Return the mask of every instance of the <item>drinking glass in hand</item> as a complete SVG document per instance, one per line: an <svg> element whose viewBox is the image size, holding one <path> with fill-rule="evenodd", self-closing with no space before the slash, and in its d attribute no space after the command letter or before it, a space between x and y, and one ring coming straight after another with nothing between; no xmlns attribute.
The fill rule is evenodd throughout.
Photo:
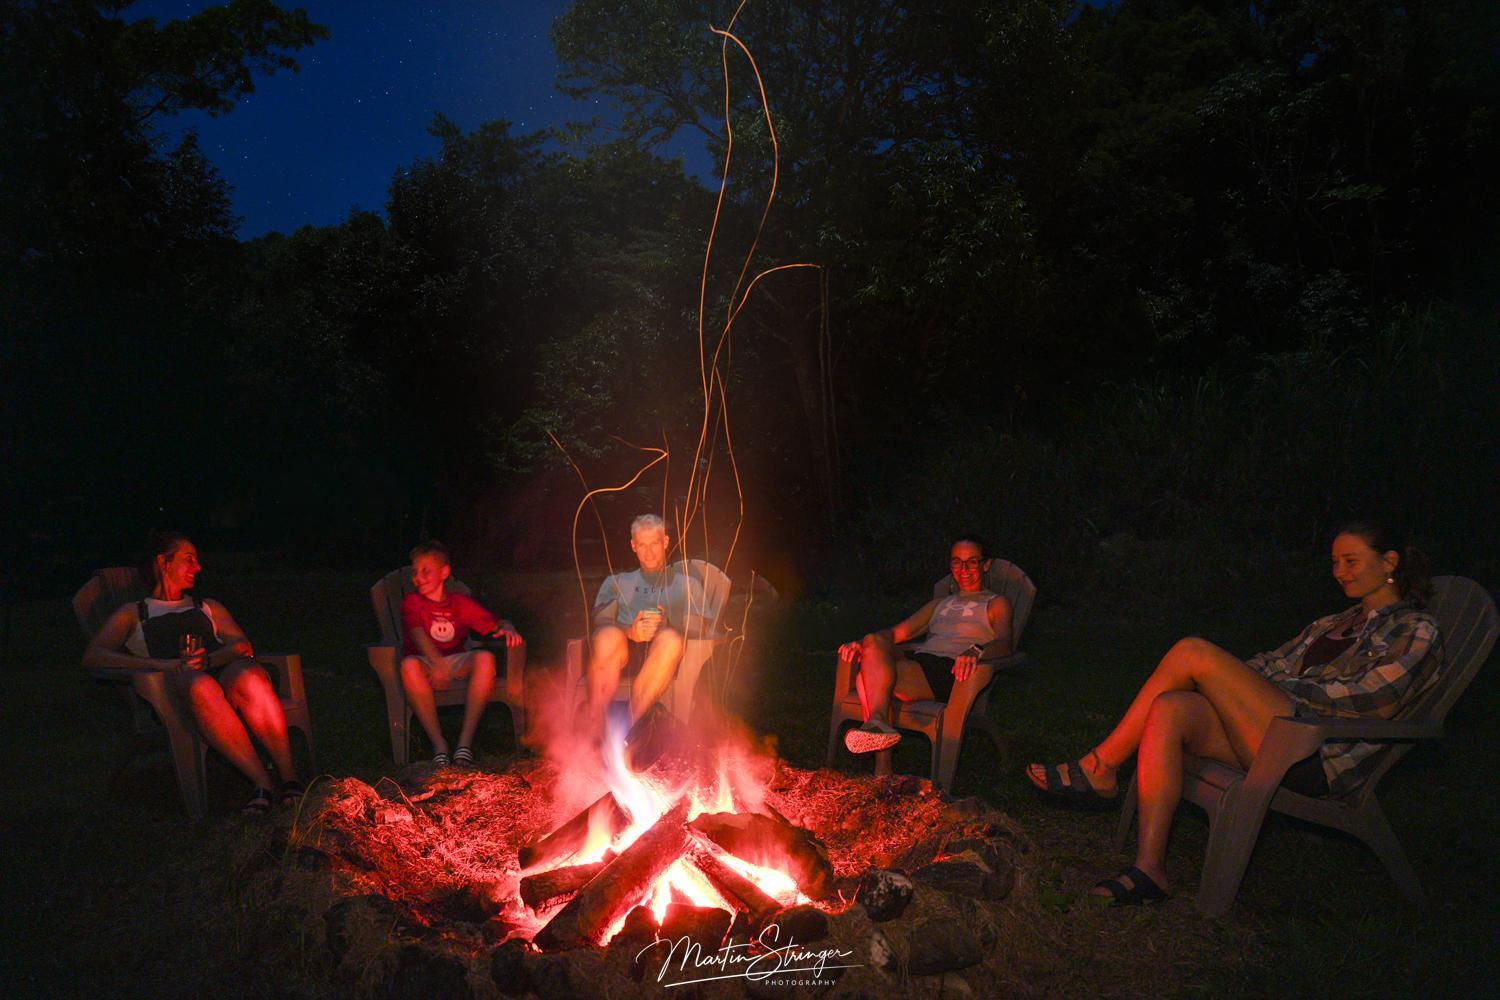
<svg viewBox="0 0 1500 1000"><path fill-rule="evenodd" d="M204 666L204 649L195 635L188 633L179 637L179 652L183 670L201 671Z"/></svg>

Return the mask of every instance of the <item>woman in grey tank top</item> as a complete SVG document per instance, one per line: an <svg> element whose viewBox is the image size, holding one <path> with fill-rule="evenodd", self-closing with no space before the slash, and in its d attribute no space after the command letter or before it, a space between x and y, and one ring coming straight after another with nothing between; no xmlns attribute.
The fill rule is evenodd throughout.
<svg viewBox="0 0 1500 1000"><path fill-rule="evenodd" d="M890 699L948 701L955 683L968 679L981 661L1006 656L1011 652L1011 606L1007 599L984 588L984 579L990 563L983 541L965 536L951 545L949 566L957 592L928 602L903 621L840 646L840 659L859 663L855 680L865 720L864 725L846 732L845 745L853 753L887 750L902 738L890 722ZM898 647L920 638L921 642L909 654Z"/></svg>

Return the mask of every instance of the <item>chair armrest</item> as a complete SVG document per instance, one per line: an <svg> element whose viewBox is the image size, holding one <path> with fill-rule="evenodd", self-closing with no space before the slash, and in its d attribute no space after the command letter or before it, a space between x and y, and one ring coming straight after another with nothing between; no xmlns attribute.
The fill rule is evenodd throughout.
<svg viewBox="0 0 1500 1000"><path fill-rule="evenodd" d="M140 666L120 667L84 667L86 674L93 679L103 681L129 681L137 676L149 674L161 674L165 673L160 668L145 664Z"/></svg>
<svg viewBox="0 0 1500 1000"><path fill-rule="evenodd" d="M853 680L855 668L855 662L836 655L836 674L833 695L833 704L836 709L853 689Z"/></svg>
<svg viewBox="0 0 1500 1000"><path fill-rule="evenodd" d="M1418 720L1392 720L1328 717L1323 718L1303 717L1278 717L1272 721L1268 736L1272 730L1299 731L1315 735L1318 741L1337 740L1399 741L1442 738L1444 734L1441 723Z"/></svg>
<svg viewBox="0 0 1500 1000"><path fill-rule="evenodd" d="M1442 737L1442 728L1439 724L1416 721L1335 718L1277 717L1271 720L1260 748L1249 769L1246 780L1247 786L1269 790L1279 785L1290 767L1314 753L1328 740L1408 740Z"/></svg>
<svg viewBox="0 0 1500 1000"><path fill-rule="evenodd" d="M997 671L1004 669L1009 669L1023 665L1027 662L1027 654L1023 652L1017 652L1007 656L980 660L979 663L990 665Z"/></svg>
<svg viewBox="0 0 1500 1000"><path fill-rule="evenodd" d="M306 698L300 654L295 653L283 654L270 654L260 653L255 657L257 661L277 667L277 676L273 682L278 696L294 704L306 704Z"/></svg>

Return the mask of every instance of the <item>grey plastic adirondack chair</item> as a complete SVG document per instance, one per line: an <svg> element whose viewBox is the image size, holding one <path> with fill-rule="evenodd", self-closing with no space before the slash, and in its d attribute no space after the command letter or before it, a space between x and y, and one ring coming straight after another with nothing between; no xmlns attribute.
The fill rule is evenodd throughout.
<svg viewBox="0 0 1500 1000"><path fill-rule="evenodd" d="M140 671L88 670L89 675L118 689L130 708L131 720L115 775L119 775L137 754L156 748L164 736L172 757L181 796L188 815L196 820L207 814L206 745L199 734L191 712L161 671L143 667ZM71 604L87 642L93 638L113 612L150 594L137 569L126 567L113 567L98 570L76 593ZM311 726L299 654L256 654L256 660L272 670L274 685L285 715L288 728L302 732L311 769L316 770Z"/></svg>
<svg viewBox="0 0 1500 1000"><path fill-rule="evenodd" d="M398 766L409 763L412 710L407 702L399 674L402 647L401 604L406 595L415 591L410 565L387 574L371 586L370 593L372 607L381 631L381 641L366 645L367 660L383 686L393 759ZM524 681L526 649L524 645L505 651L505 673L497 681L488 703L503 702L510 711L517 742L522 740L526 732L525 686ZM465 704L467 684L456 683L445 691L434 691L434 699L438 708ZM454 576L446 581L446 590L467 596L471 594L470 588Z"/></svg>
<svg viewBox="0 0 1500 1000"><path fill-rule="evenodd" d="M732 588L732 581L721 569L702 559L676 561L672 568L679 572L689 573L702 584L703 607L676 608L669 618L685 623L684 648L676 673L662 700L675 718L685 723L691 716L698 682L704 667L730 637L720 623L727 606ZM579 689L586 685L585 668L588 652L588 638L569 639L566 648L564 692L574 692L567 704L575 711L580 695ZM633 680L623 673L611 701L629 702Z"/></svg>
<svg viewBox="0 0 1500 1000"><path fill-rule="evenodd" d="M921 733L931 742L931 782L950 794L966 723L971 714L999 750L1004 748L1004 740L988 711L988 693L996 672L1023 664L1027 656L1017 650L1036 597L1036 587L1025 573L1012 563L995 557L985 577L985 587L1010 601L1012 608L1012 656L982 662L971 677L955 685L950 701L892 701L892 725L898 729ZM845 723L863 723L863 712L855 686L853 664L838 661L825 766L832 767L840 741L840 732ZM950 574L937 581L932 592L934 600L956 593L955 582ZM876 774L891 773L891 752L887 750L876 754Z"/></svg>
<svg viewBox="0 0 1500 1000"><path fill-rule="evenodd" d="M1209 840L1197 900L1198 910L1211 917L1225 914L1235 899L1267 809L1344 831L1363 841L1376 853L1407 900L1422 901L1421 886L1374 793L1380 778L1420 740L1441 738L1445 716L1470 683L1492 650L1500 629L1495 603L1483 587L1465 577L1436 577L1430 609L1439 622L1445 658L1436 681L1400 720L1274 718L1248 772L1199 757L1185 756L1183 798L1207 810L1210 822ZM1368 781L1346 799L1309 797L1279 786L1289 767L1313 753L1326 741L1352 739L1390 744ZM1124 847L1136 812L1137 788L1133 778L1124 799L1116 839L1117 848Z"/></svg>

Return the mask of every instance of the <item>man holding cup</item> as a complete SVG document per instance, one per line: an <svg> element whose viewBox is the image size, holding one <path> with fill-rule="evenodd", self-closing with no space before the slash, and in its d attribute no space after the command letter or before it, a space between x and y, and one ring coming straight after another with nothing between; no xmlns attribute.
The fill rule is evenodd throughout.
<svg viewBox="0 0 1500 1000"><path fill-rule="evenodd" d="M639 563L639 569L614 574L605 579L594 602L587 679L588 697L586 717L589 733L602 734L604 717L624 670L637 670L631 685L630 722L635 723L657 702L674 678L684 649L683 623L674 621L670 609L687 607L686 592L694 580L666 562L671 543L661 516L644 513L631 523L631 547Z"/></svg>

